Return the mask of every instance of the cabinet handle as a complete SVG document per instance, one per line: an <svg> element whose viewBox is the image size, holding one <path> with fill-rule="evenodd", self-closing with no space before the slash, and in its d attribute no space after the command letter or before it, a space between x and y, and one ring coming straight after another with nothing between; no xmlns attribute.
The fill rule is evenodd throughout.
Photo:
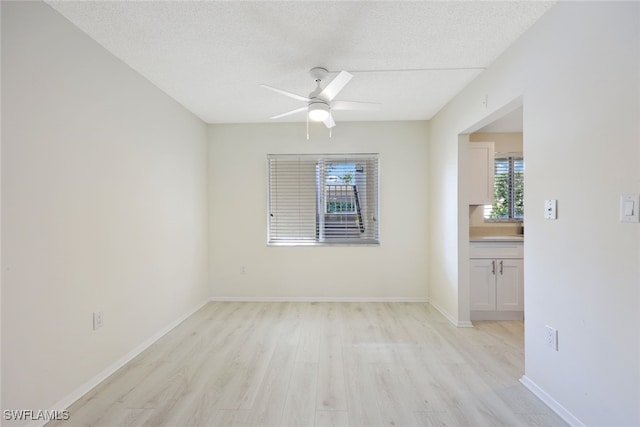
<svg viewBox="0 0 640 427"><path fill-rule="evenodd" d="M500 274L503 275L503 261L500 261Z"/></svg>
<svg viewBox="0 0 640 427"><path fill-rule="evenodd" d="M496 262L494 259L492 262L492 274L495 275L496 271Z"/></svg>

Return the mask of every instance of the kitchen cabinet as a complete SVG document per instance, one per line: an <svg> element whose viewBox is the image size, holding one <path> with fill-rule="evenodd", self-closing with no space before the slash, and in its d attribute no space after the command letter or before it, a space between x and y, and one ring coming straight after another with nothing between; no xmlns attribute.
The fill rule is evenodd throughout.
<svg viewBox="0 0 640 427"><path fill-rule="evenodd" d="M518 319L522 318L524 309L524 277L523 246L522 242L494 242L476 243L472 242L470 248L470 300L471 320L497 320Z"/></svg>
<svg viewBox="0 0 640 427"><path fill-rule="evenodd" d="M493 142L471 142L469 145L469 205L492 205L494 202L494 163L495 151Z"/></svg>

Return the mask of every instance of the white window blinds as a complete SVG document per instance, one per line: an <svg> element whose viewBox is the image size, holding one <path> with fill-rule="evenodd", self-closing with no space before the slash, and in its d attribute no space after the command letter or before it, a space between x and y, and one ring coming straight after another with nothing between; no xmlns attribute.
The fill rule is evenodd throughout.
<svg viewBox="0 0 640 427"><path fill-rule="evenodd" d="M524 162L521 156L498 155L495 159L494 190L494 197L495 201L493 205L486 205L484 215L486 219L499 220L522 220L524 215L523 197L524 195Z"/></svg>
<svg viewBox="0 0 640 427"><path fill-rule="evenodd" d="M375 244L379 243L378 230L378 156L374 154L338 155L268 155L268 244L314 245L319 244Z"/></svg>

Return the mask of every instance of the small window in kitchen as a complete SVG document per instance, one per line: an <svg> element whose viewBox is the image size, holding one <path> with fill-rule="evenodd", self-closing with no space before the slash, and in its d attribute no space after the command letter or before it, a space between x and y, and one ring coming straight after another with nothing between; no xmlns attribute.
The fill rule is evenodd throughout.
<svg viewBox="0 0 640 427"><path fill-rule="evenodd" d="M524 191L524 163L522 155L503 155L497 154L495 160L494 195L494 205L485 205L484 216L487 221L522 221L524 217L523 199Z"/></svg>

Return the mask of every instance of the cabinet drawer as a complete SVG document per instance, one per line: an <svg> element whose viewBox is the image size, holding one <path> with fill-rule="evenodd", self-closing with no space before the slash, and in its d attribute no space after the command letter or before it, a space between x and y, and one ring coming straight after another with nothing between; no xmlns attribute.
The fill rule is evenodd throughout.
<svg viewBox="0 0 640 427"><path fill-rule="evenodd" d="M487 258L492 259L505 259L514 258L518 259L524 257L523 243L519 242L474 242L470 244L469 257L479 259Z"/></svg>

